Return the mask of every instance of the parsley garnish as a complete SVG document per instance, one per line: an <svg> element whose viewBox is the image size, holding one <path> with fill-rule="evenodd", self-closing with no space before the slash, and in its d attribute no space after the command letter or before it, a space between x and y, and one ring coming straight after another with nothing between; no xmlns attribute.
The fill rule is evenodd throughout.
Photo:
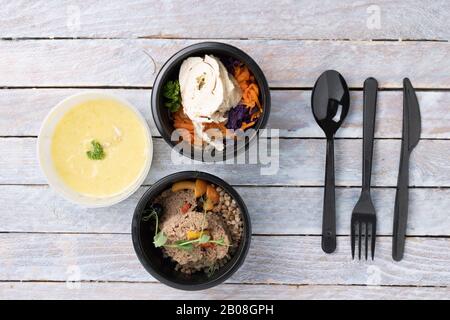
<svg viewBox="0 0 450 320"><path fill-rule="evenodd" d="M99 142L95 140L92 140L91 143L93 147L93 150L90 150L86 152L87 155L89 159L94 160L100 160L104 159L105 155L103 148Z"/></svg>
<svg viewBox="0 0 450 320"><path fill-rule="evenodd" d="M179 108L181 105L181 100L180 85L178 80L174 80L176 81L167 81L163 88L163 95L166 100L164 105L172 112L176 112Z"/></svg>

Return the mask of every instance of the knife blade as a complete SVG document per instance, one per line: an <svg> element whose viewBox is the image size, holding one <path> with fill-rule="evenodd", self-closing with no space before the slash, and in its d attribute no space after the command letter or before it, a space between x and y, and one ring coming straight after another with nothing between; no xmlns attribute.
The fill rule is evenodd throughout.
<svg viewBox="0 0 450 320"><path fill-rule="evenodd" d="M408 109L408 147L411 152L418 143L420 139L421 129L421 118L419 105L417 97L414 89L409 79L405 77L404 82L404 87L407 93L405 93Z"/></svg>
<svg viewBox="0 0 450 320"><path fill-rule="evenodd" d="M402 260L404 253L405 240L408 214L409 192L408 188L409 184L409 164L410 154L417 145L420 139L421 129L421 118L419 105L415 91L409 79L405 78L403 81L403 115L402 138L400 161L398 179L395 200L393 234L393 242L392 255L394 260L398 261Z"/></svg>

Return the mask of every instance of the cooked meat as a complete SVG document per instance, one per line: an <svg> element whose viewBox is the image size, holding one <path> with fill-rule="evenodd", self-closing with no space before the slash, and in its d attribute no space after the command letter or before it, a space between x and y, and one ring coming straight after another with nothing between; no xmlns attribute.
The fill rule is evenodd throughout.
<svg viewBox="0 0 450 320"><path fill-rule="evenodd" d="M216 271L229 260L234 253L239 244L242 233L242 224L240 211L231 197L220 188L212 185L220 195L219 203L214 207L212 211L205 212L198 212L196 198L193 190L186 189L174 192L170 189L165 191L155 199L155 202L160 204L163 208L163 214L160 218L159 228L167 237L167 244L174 244L178 241L186 241L191 235L199 236L201 232L210 236L210 240L219 240L223 239L224 245L210 243L204 244L194 243L192 250L184 250L180 248L167 246L163 248L164 256L169 257L177 263L176 270L189 274L203 269L207 273Z"/></svg>
<svg viewBox="0 0 450 320"><path fill-rule="evenodd" d="M162 204L164 214L161 218L163 222L173 216L176 216L182 214L182 207L187 203L191 209L195 208L196 204L194 193L192 190L184 190L177 192L173 192L169 189L170 190L165 190L162 194L155 199L155 202Z"/></svg>
<svg viewBox="0 0 450 320"><path fill-rule="evenodd" d="M174 243L180 240L186 240L188 231L194 231L199 232L203 230L211 237L211 240L218 240L223 239L225 245L213 245L205 247L198 244L195 244L192 250L182 250L178 248L165 247L167 255L182 266L190 264L200 268L207 267L213 264L219 259L223 258L227 254L230 241L224 226L219 217L212 213L205 213L190 211L184 214L173 215L161 223L161 229L168 238L168 243Z"/></svg>

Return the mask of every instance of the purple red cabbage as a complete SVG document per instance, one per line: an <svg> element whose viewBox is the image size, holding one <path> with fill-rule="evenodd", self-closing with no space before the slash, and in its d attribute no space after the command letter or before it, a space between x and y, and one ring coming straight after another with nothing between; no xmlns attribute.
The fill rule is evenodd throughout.
<svg viewBox="0 0 450 320"><path fill-rule="evenodd" d="M241 128L242 124L251 122L251 117L256 111L257 113L257 107L250 109L245 106L246 105L240 104L235 107L229 111L228 116L228 120L226 124L226 128L236 130L240 128Z"/></svg>
<svg viewBox="0 0 450 320"><path fill-rule="evenodd" d="M238 60L232 57L224 57L226 58L221 58L221 60L224 65L229 73L234 74L234 68L242 64L241 61Z"/></svg>
<svg viewBox="0 0 450 320"><path fill-rule="evenodd" d="M229 129L236 130L240 129L243 123L247 123L251 122L251 116L258 111L258 107L248 108L244 104L239 104L228 112L228 120L226 124L226 128ZM229 73L233 75L235 68L242 65L241 61L232 57L222 57L221 60L224 65Z"/></svg>

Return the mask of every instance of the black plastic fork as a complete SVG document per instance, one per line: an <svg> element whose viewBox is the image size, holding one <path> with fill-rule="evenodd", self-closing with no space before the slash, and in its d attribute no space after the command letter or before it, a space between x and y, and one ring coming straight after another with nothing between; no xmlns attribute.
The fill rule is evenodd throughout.
<svg viewBox="0 0 450 320"><path fill-rule="evenodd" d="M370 191L373 151L374 134L378 84L374 78L367 78L364 83L363 114L363 162L362 189L360 197L354 208L351 219L351 241L352 259L355 255L356 235L358 238L358 258L361 259L362 237L364 237L365 243L365 258L368 259L368 238L371 237L371 252L372 260L374 259L376 236L376 215L375 208L373 204Z"/></svg>

